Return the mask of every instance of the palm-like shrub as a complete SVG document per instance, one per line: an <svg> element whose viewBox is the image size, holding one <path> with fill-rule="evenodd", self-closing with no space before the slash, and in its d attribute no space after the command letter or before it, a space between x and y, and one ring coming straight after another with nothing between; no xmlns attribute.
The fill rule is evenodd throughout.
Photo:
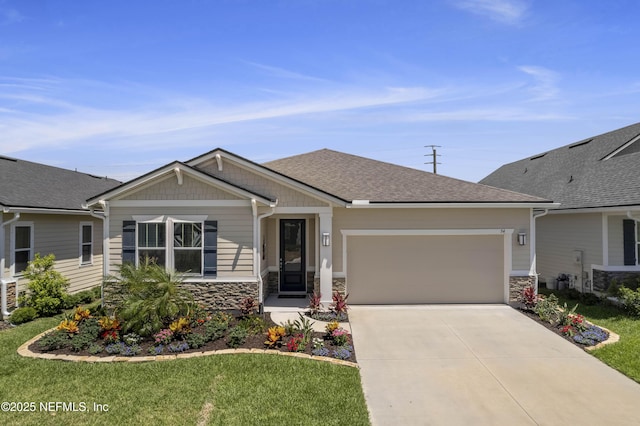
<svg viewBox="0 0 640 426"><path fill-rule="evenodd" d="M179 286L183 278L174 272L168 272L162 267L147 260L137 267L130 263L125 263L120 267L118 276L108 278L120 285L125 295L124 301L116 310L118 315L123 321L123 333L135 333L141 336L150 336L158 332L179 317L187 317L195 307L192 295Z"/></svg>

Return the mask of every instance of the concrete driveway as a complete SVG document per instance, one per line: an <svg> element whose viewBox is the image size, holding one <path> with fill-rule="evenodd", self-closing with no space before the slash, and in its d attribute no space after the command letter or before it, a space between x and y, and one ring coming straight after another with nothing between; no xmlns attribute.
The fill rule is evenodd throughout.
<svg viewBox="0 0 640 426"><path fill-rule="evenodd" d="M547 329L507 306L501 305L428 305L424 306L352 306L349 315L366 399L374 425L632 425L640 424L640 385L629 379Z"/></svg>

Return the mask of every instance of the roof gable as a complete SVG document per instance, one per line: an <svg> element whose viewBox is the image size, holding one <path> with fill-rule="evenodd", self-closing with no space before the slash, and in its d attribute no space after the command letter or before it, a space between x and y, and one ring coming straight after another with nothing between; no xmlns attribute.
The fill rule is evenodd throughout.
<svg viewBox="0 0 640 426"><path fill-rule="evenodd" d="M245 199L255 199L263 204L270 205L274 204L276 200L270 197L232 183L201 170L196 169L178 161L175 161L137 178L101 194L96 195L87 201L90 206L102 200L110 200L130 197L137 192L146 190L160 183L169 176L174 175L180 185L183 180L183 175L188 175L200 181L216 187Z"/></svg>
<svg viewBox="0 0 640 426"><path fill-rule="evenodd" d="M18 159L0 156L0 205L7 207L64 210L83 210L83 205L86 199L92 195L115 187L122 182L107 178Z"/></svg>
<svg viewBox="0 0 640 426"><path fill-rule="evenodd" d="M620 129L587 139L505 165L483 179L481 183L551 199L556 202L560 202L562 209L628 206L640 204L640 122Z"/></svg>

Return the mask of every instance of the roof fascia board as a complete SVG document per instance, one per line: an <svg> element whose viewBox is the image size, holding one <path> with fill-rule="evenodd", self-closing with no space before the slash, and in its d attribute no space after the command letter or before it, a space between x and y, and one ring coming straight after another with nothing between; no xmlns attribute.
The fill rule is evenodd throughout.
<svg viewBox="0 0 640 426"><path fill-rule="evenodd" d="M549 214L571 214L594 213L605 213L614 214L616 213L625 214L629 211L640 211L640 205L634 205L630 206L606 207L587 208L565 209L554 210L549 212Z"/></svg>
<svg viewBox="0 0 640 426"><path fill-rule="evenodd" d="M77 210L68 209L44 208L27 207L13 206L3 206L2 213L21 213L44 214L67 215L90 215L90 211L88 210L77 209Z"/></svg>
<svg viewBox="0 0 640 426"><path fill-rule="evenodd" d="M302 191L312 197L339 206L344 206L349 202L334 195L327 193L281 173L276 172L264 166L220 148L218 148L208 153L195 158L186 162L188 166L193 167L216 158L216 154L220 154L224 158L232 161L244 168L270 178L278 183L299 191Z"/></svg>
<svg viewBox="0 0 640 426"><path fill-rule="evenodd" d="M87 205L92 205L97 203L101 200L112 199L135 190L139 190L149 185L157 182L159 178L165 178L165 175L171 175L177 169L184 173L211 185L218 187L233 194L251 199L255 199L260 202L267 205L273 204L273 201L262 195L251 192L220 179L197 170L190 166L176 161L131 181L121 186L92 198L87 201Z"/></svg>
<svg viewBox="0 0 640 426"><path fill-rule="evenodd" d="M357 209L386 208L464 208L536 208L551 209L558 208L561 203L542 203L538 202L528 203L517 202L511 203L502 202L492 203L486 203L482 202L478 203L460 203L452 202L450 203L384 203L362 204L348 204L347 208Z"/></svg>

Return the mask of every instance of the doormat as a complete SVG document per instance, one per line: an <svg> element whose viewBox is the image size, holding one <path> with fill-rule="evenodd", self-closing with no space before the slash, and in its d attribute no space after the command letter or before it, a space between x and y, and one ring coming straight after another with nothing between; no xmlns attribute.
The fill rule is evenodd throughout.
<svg viewBox="0 0 640 426"><path fill-rule="evenodd" d="M306 295L278 295L278 298L283 299L303 299L307 297Z"/></svg>

